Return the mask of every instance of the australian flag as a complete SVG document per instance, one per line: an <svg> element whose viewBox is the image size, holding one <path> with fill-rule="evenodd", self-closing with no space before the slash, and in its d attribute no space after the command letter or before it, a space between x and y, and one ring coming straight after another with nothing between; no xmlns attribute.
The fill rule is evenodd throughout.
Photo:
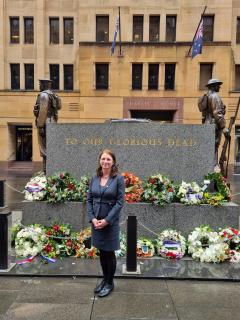
<svg viewBox="0 0 240 320"><path fill-rule="evenodd" d="M193 41L192 52L191 57L192 55L192 59L193 58L197 55L202 53L203 37L203 18L200 23L197 31Z"/></svg>
<svg viewBox="0 0 240 320"><path fill-rule="evenodd" d="M114 35L114 39L112 43L111 50L111 54L114 54L115 49L116 45L117 33L118 35L119 29L119 17L118 17L116 22L116 26Z"/></svg>

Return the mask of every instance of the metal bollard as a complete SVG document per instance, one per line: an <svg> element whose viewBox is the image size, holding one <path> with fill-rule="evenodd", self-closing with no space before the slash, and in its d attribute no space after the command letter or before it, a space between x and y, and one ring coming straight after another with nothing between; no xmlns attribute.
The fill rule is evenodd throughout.
<svg viewBox="0 0 240 320"><path fill-rule="evenodd" d="M0 208L4 208L5 206L5 181L7 180L0 180Z"/></svg>
<svg viewBox="0 0 240 320"><path fill-rule="evenodd" d="M126 261L126 265L124 264L123 266L122 273L129 274L140 274L140 266L137 262L137 221L136 216L128 216L127 223L127 246Z"/></svg>
<svg viewBox="0 0 240 320"><path fill-rule="evenodd" d="M11 257L10 253L11 247L11 239L9 229L10 222L11 216L11 212L7 211L5 212L0 212L0 272L8 272L14 265L15 264L11 264Z"/></svg>

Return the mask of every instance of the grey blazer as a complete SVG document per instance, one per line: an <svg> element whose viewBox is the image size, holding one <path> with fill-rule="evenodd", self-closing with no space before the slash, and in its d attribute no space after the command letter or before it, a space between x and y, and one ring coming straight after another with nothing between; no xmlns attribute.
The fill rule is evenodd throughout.
<svg viewBox="0 0 240 320"><path fill-rule="evenodd" d="M109 178L109 179L105 187L102 188L100 185L100 177L94 176L91 181L89 190L87 198L87 209L88 219L90 223L93 218L100 219L104 219L110 224L108 225L113 225L118 224L119 220L119 215L124 203L125 189L125 185L123 176L119 175Z"/></svg>

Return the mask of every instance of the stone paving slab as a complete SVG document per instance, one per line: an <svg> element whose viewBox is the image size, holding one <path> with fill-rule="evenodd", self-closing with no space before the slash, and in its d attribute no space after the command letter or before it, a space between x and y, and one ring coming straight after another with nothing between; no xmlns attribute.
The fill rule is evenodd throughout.
<svg viewBox="0 0 240 320"><path fill-rule="evenodd" d="M92 318L93 320L98 319L105 319L103 320L114 319L156 319L160 320L161 319L177 319L177 317L174 306L172 302L171 297L168 293L163 292L155 293L145 293L143 287L141 292L129 293L125 291L123 295L121 292L115 292L104 299L98 298L94 303Z"/></svg>
<svg viewBox="0 0 240 320"><path fill-rule="evenodd" d="M74 320L89 320L91 312L91 305L81 304L73 304L51 303L14 303L2 319L3 320L63 320L69 319Z"/></svg>

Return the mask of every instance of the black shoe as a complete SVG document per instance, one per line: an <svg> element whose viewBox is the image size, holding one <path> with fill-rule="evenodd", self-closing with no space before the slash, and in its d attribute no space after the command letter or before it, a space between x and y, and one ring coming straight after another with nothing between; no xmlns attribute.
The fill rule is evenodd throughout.
<svg viewBox="0 0 240 320"><path fill-rule="evenodd" d="M100 282L101 283L97 285L94 290L94 293L99 293L102 289L106 283L104 279Z"/></svg>
<svg viewBox="0 0 240 320"><path fill-rule="evenodd" d="M98 297L105 297L110 294L110 293L114 288L114 284L110 284L112 285L106 283L102 289L98 294Z"/></svg>

